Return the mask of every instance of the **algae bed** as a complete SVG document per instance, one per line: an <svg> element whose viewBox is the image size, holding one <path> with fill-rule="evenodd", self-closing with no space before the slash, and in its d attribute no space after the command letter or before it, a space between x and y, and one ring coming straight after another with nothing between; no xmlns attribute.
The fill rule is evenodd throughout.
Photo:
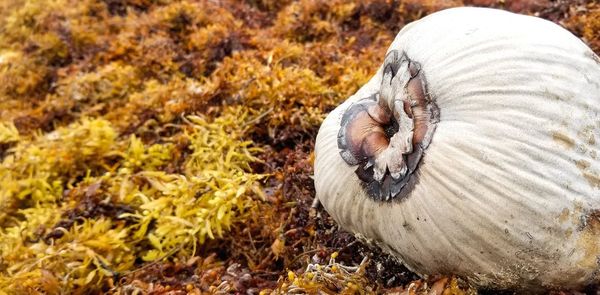
<svg viewBox="0 0 600 295"><path fill-rule="evenodd" d="M2 0L0 10L0 294L200 294L371 293L426 294L432 287L447 294L475 293L458 278L419 279L380 251L366 246L338 228L324 210L311 208L314 196L312 176L313 145L318 128L325 115L368 80L380 63L395 34L406 24L443 8L465 5L490 6L543 17L565 26L600 54L600 5L595 1L520 1L452 0L362 1L188 0Z"/></svg>

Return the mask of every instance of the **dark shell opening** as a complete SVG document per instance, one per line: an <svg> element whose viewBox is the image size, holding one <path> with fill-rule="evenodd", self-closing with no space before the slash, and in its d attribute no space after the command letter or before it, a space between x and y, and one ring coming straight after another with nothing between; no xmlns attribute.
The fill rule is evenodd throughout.
<svg viewBox="0 0 600 295"><path fill-rule="evenodd" d="M370 197L376 200L385 200L400 199L408 194L408 190L404 189L416 170L425 150L430 143L436 124L439 120L439 110L428 94L425 76L418 63L409 59L406 54L392 51L386 57L382 82L380 91L351 105L343 115L338 136L338 146L341 156L348 165L358 165L356 173L363 187Z"/></svg>

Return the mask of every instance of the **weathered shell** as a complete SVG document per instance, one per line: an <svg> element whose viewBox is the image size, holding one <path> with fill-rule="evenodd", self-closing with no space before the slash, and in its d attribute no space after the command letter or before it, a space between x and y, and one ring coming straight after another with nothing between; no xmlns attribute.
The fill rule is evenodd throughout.
<svg viewBox="0 0 600 295"><path fill-rule="evenodd" d="M439 108L440 119L430 144L425 151L407 196L390 202L377 201L367 196L355 172L356 168L343 161L336 141L342 116L352 103L379 92L382 76L382 69L354 95L328 115L319 132L316 144L315 181L317 196L325 208L342 227L367 239L387 250L418 274L453 274L462 276L479 286L533 288L547 287L578 288L600 281L600 94L600 59L583 42L556 24L538 18L485 8L454 8L433 14L404 27L388 50L399 50L420 64L426 78L429 93Z"/></svg>

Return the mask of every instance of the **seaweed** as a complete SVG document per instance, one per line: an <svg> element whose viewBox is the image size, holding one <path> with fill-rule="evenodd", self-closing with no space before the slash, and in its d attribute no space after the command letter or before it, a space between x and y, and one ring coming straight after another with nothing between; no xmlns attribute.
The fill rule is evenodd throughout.
<svg viewBox="0 0 600 295"><path fill-rule="evenodd" d="M239 138L245 129L235 123L247 115L237 107L211 122L199 116L187 116L180 136L185 138L191 153L186 160L183 174L174 174L161 171L170 157L174 145L169 142L145 145L134 134L120 141L110 123L104 120L83 120L45 135L38 135L18 143L2 163L2 219L2 273L0 283L3 289L27 292L32 290L55 291L45 289L46 276L50 275L62 283L56 286L60 292L103 290L111 279L132 268L138 259L149 261L167 258L172 255L194 257L196 247L207 239L222 238L232 225L245 219L250 213L253 198L260 198L262 193L258 188L258 181L265 176L250 173L249 162L259 161L253 154L261 151Z"/></svg>
<svg viewBox="0 0 600 295"><path fill-rule="evenodd" d="M593 1L395 1L391 0L337 1L305 0L299 1L115 0L0 0L0 294L92 294L97 293L128 294L245 293L252 294L319 293L372 294L377 293L423 294L434 291L446 294L474 293L461 279L438 277L419 279L394 258L342 231L322 208L314 207L313 162L314 138L325 115L364 84L376 70L399 28L436 10L462 5L483 5L538 15L564 25L599 53L599 5Z"/></svg>

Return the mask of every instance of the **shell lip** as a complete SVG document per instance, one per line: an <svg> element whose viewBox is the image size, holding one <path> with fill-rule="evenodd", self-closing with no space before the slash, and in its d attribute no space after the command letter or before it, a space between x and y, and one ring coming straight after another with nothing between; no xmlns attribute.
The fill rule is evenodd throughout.
<svg viewBox="0 0 600 295"><path fill-rule="evenodd" d="M417 174L416 172L425 152L431 141L440 113L438 107L429 95L425 75L419 63L411 59L403 52L392 50L386 56L384 64L383 77L379 91L350 105L343 114L337 140L340 156L350 166L357 166L355 173L368 196L377 201L388 201L405 198L413 186L406 186Z"/></svg>

